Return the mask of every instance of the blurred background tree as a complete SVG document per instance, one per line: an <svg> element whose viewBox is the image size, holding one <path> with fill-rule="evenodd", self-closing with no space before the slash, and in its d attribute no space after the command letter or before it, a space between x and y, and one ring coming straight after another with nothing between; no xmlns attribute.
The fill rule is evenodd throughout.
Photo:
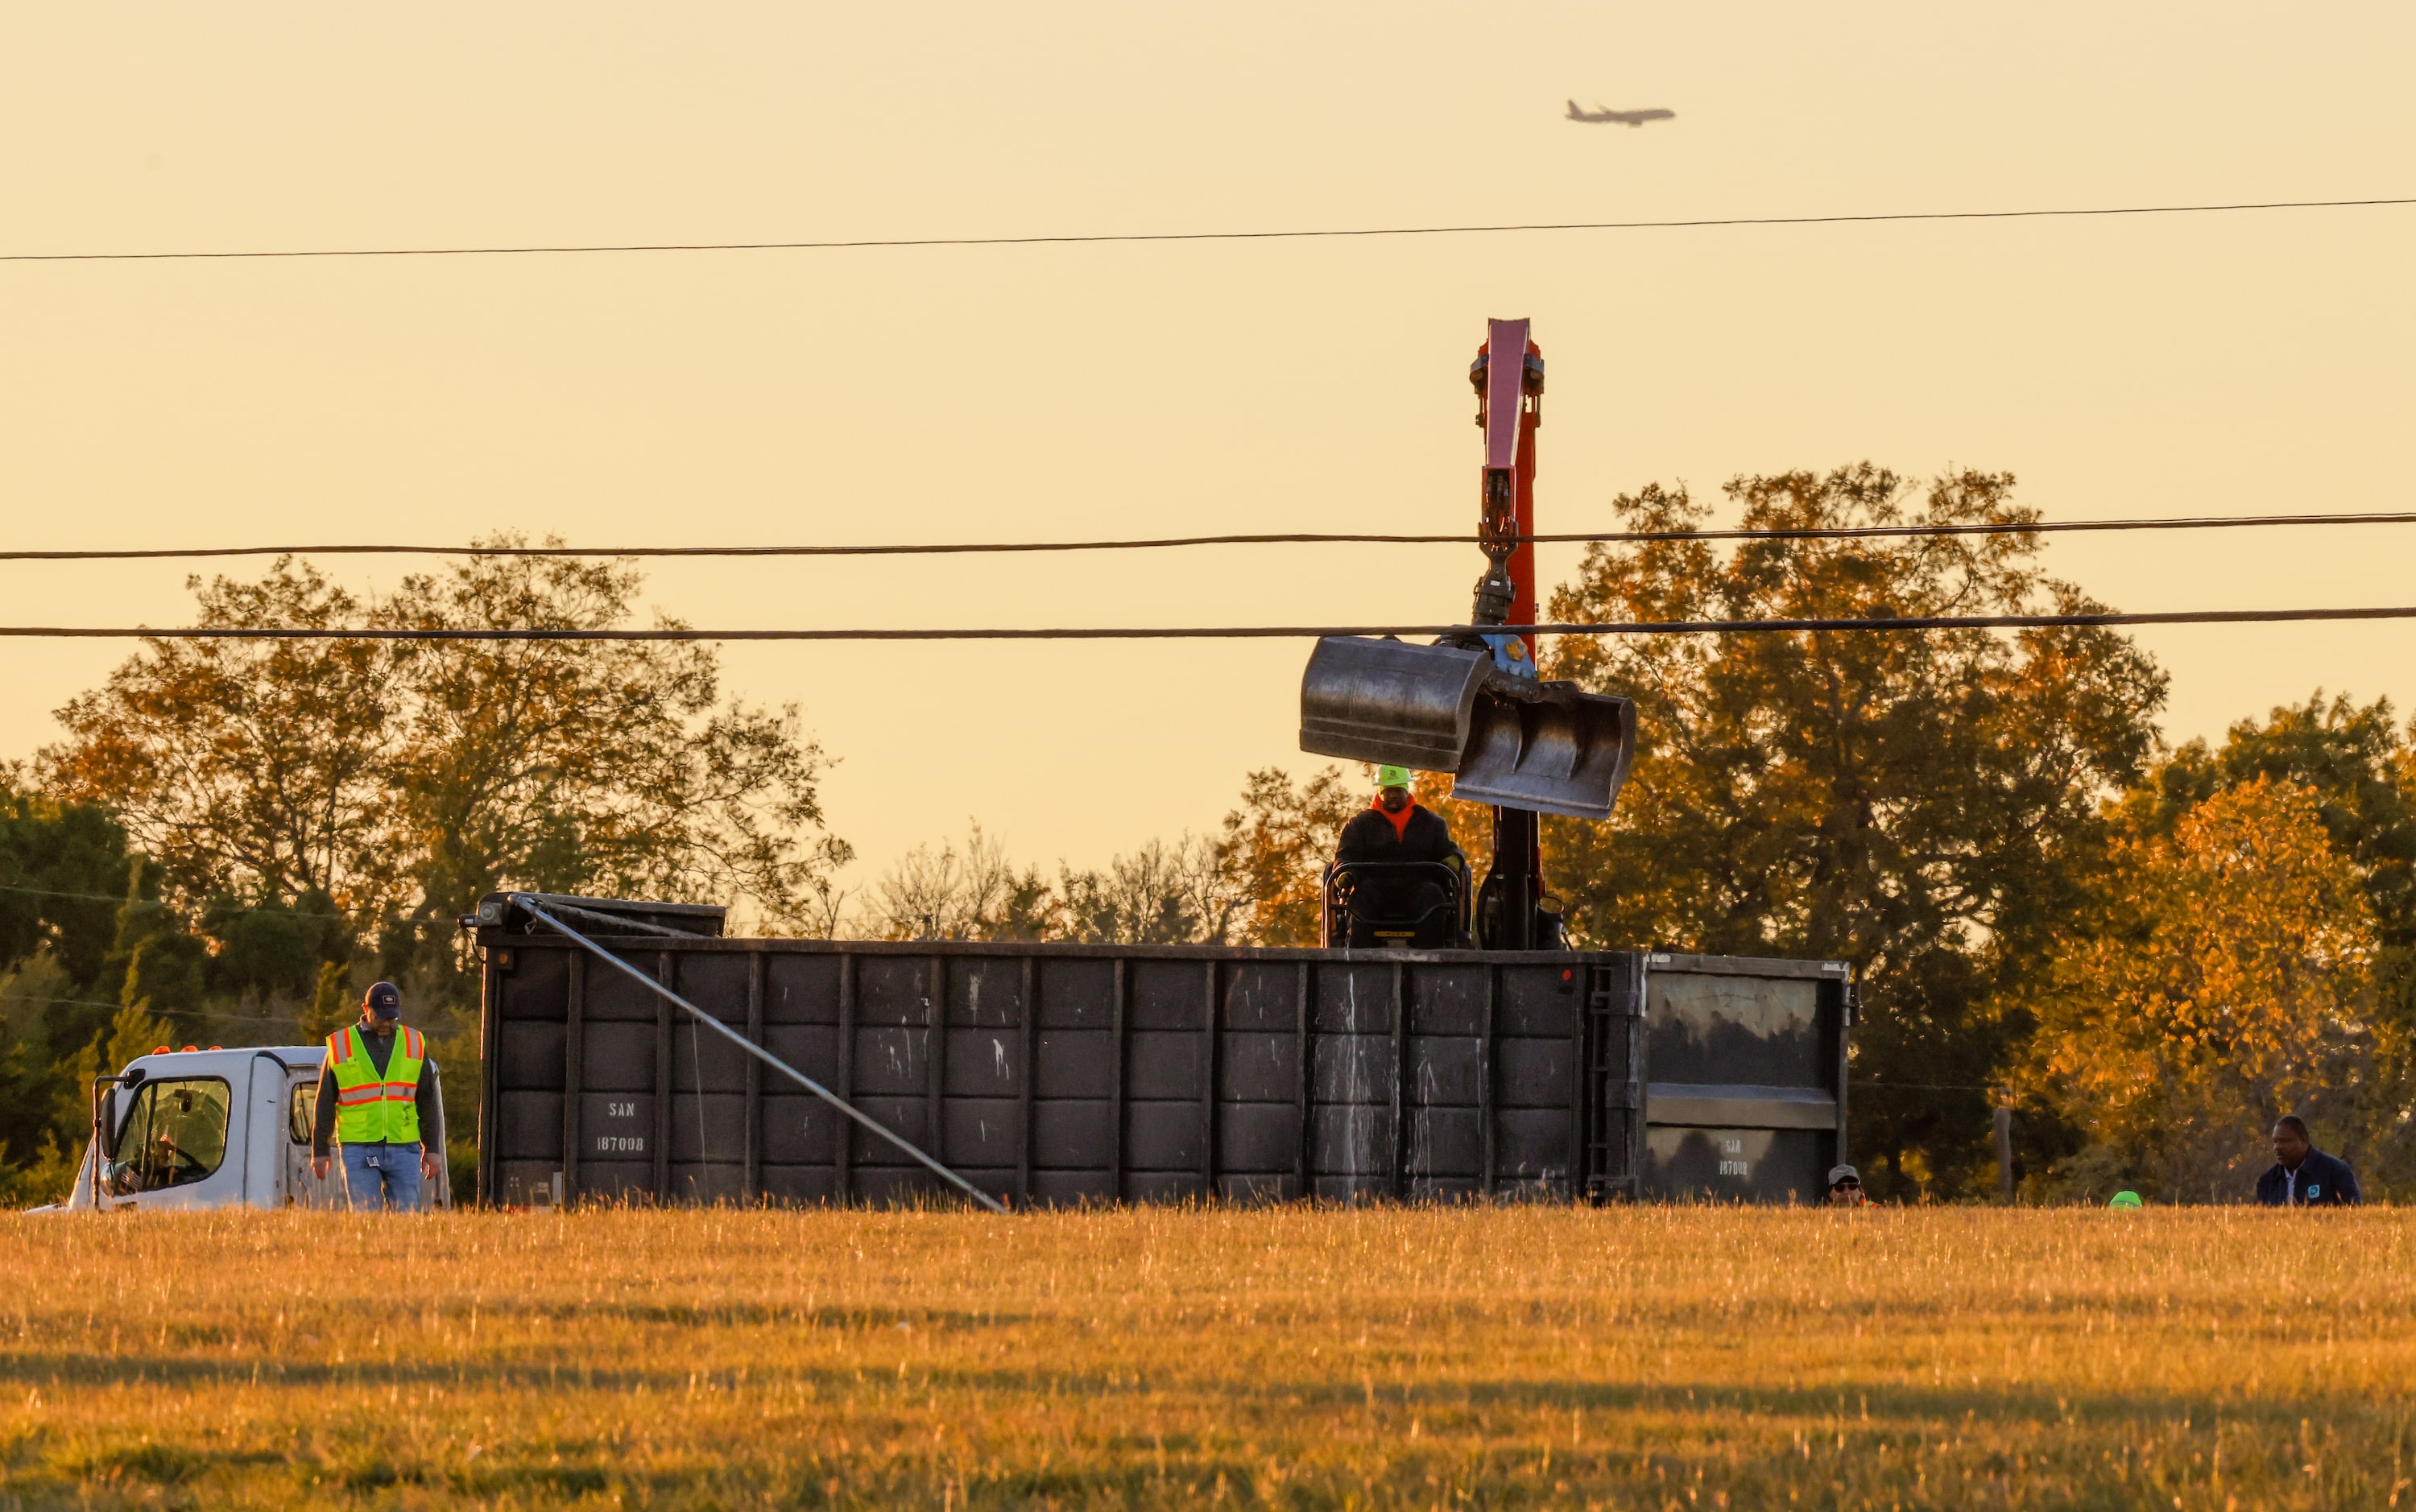
<svg viewBox="0 0 2416 1512"><path fill-rule="evenodd" d="M1844 959L1855 963L1865 985L1853 1057L1852 1142L1879 1195L1975 1192L1992 1181L1987 1090L2016 1047L1984 1005L2047 950L2105 840L2099 803L2139 777L2153 746L2165 679L2127 639L2107 630L1566 637L1548 650L1545 672L1638 701L1638 751L1613 824L1548 823L1547 870L1586 944ZM2036 566L2037 538L2016 534L1886 539L1669 541L1590 548L1578 579L1553 594L1549 618L1569 622L2086 612L2101 607ZM1831 472L1740 478L1727 487L1747 530L1835 529L1913 523L2023 525L2036 516L2013 502L2011 476L1964 471L1918 488L1867 463ZM1652 487L1616 502L1623 531L1698 530L1710 516L1684 491Z"/></svg>
<svg viewBox="0 0 2416 1512"><path fill-rule="evenodd" d="M817 789L825 765L820 747L800 734L796 710L762 711L720 698L718 654L711 645L675 642L439 641L405 643L395 657L395 739L379 832L380 893L396 903L377 925L382 969L433 989L459 978L454 920L498 889L739 901L763 927L822 933L834 874L851 851L824 828ZM375 611L379 624L404 629L607 629L631 624L643 577L627 562L472 556L437 574L409 576Z"/></svg>
<svg viewBox="0 0 2416 1512"><path fill-rule="evenodd" d="M140 848L163 867L169 891L192 904L214 895L291 902L314 891L333 898L355 919L372 916L385 901L380 844L386 824L397 698L392 649L369 640L151 640L98 688L57 711L68 739L40 755L42 786L62 801L106 804ZM199 627L326 628L357 622L365 606L308 565L280 557L259 583L193 578Z"/></svg>
<svg viewBox="0 0 2416 1512"><path fill-rule="evenodd" d="M2119 1183L2173 1201L2235 1201L2273 1160L2263 1133L2286 1111L2349 1136L2343 1150L2356 1163L2367 1153L2354 1132L2373 1050L2372 987L2378 936L2362 876L2327 831L2314 789L2262 775L2213 793L2180 815L2167 831L2150 829L2119 841L2085 924L2066 935L2019 992L2036 1025L2021 1080L2088 1141L2060 1173L2062 1188L2093 1188L2100 1198Z"/></svg>
<svg viewBox="0 0 2416 1512"><path fill-rule="evenodd" d="M66 738L0 788L0 1161L23 1165L45 1138L72 1145L82 1123L81 1064L117 1055L121 1010L175 1026L152 1042L290 1043L349 1021L369 981L396 979L458 1101L475 1084L476 984L455 925L485 891L517 888L734 901L759 928L828 933L838 901L831 880L850 851L823 824L817 788L826 764L790 708L765 711L721 696L714 648L678 643L386 642L340 638L305 641L149 641L102 684L58 711ZM192 578L199 626L616 629L632 622L642 578L626 562L472 557L443 572L408 576L386 597L363 600L288 558L253 582Z"/></svg>
<svg viewBox="0 0 2416 1512"><path fill-rule="evenodd" d="M975 823L961 852L950 842L908 851L875 885L867 902L868 921L875 936L887 939L1003 940L1185 944L1231 942L1240 902L1216 844L1188 834L1171 843L1154 840L1097 869L1076 870L1061 862L1053 884L1034 865L1018 866Z"/></svg>
<svg viewBox="0 0 2416 1512"><path fill-rule="evenodd" d="M1236 901L1233 928L1240 942L1263 946L1313 946L1319 941L1322 873L1333 858L1342 828L1369 801L1372 787L1353 787L1340 769L1328 765L1297 783L1279 768L1268 768L1247 773L1238 808L1227 813L1217 843L1217 857Z"/></svg>
<svg viewBox="0 0 2416 1512"><path fill-rule="evenodd" d="M1019 873L999 845L974 823L962 852L947 842L935 850L920 845L899 859L875 885L867 904L872 934L883 939L997 940L1027 941L1058 937L1057 899L1036 867L1025 866Z"/></svg>
<svg viewBox="0 0 2416 1512"><path fill-rule="evenodd" d="M1235 921L1244 906L1213 841L1187 834L1173 842L1149 841L1133 852L1113 858L1105 870L1074 872L1061 867L1059 890L1067 939L1090 943L1119 942L1148 944L1231 944Z"/></svg>
<svg viewBox="0 0 2416 1512"><path fill-rule="evenodd" d="M2184 821L2210 802L2260 782L2288 785L2305 796L2333 854L2358 883L2372 933L2367 988L2355 1063L2342 1081L2304 1106L2281 1108L2310 1117L2320 1144L2349 1153L2370 1191L2382 1194L2416 1189L2416 888L2409 883L2410 859L2416 857L2416 801L2411 801L2411 745L2385 700L2366 706L2318 692L2304 704L2275 707L2263 721L2239 721L2219 748L2196 740L2169 752L2108 810L2113 844L2134 856L2176 840ZM2028 1182L2045 1192L2068 1190L2133 1168L2147 1153L2139 1144L2096 1144L2031 1077L2021 1119ZM2108 864L2066 928L2073 937L2091 938L2111 927L2132 872ZM2002 1006L2012 1037L2031 1045L2031 1065L2051 1049L2056 1030L2034 1024L2031 997L2017 985Z"/></svg>
<svg viewBox="0 0 2416 1512"><path fill-rule="evenodd" d="M0 771L0 1173L39 1160L45 1148L71 1147L82 1116L74 1075L77 1056L105 1029L119 1004L107 969L119 936L120 897L127 889L130 862L125 829L98 804L65 802L27 789L23 772ZM0 1174L2 1195L34 1196Z"/></svg>

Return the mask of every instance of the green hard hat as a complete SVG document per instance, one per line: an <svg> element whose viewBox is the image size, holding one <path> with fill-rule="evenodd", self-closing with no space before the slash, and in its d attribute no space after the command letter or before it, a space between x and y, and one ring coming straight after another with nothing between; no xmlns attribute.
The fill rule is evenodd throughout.
<svg viewBox="0 0 2416 1512"><path fill-rule="evenodd" d="M2144 1207L2144 1202L2136 1191L2126 1190L2115 1193L2107 1205L2109 1208L2127 1209L2136 1209Z"/></svg>
<svg viewBox="0 0 2416 1512"><path fill-rule="evenodd" d="M1399 766L1384 765L1378 768L1378 785L1379 788L1401 787L1406 789L1412 786L1412 776L1408 769Z"/></svg>

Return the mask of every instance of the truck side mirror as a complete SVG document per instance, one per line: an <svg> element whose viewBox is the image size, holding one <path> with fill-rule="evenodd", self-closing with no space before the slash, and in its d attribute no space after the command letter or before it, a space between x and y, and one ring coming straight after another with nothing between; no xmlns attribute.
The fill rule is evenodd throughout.
<svg viewBox="0 0 2416 1512"><path fill-rule="evenodd" d="M114 1085L102 1091L98 1110L98 1127L97 1133L98 1146L104 1155L114 1158L119 1140L118 1090Z"/></svg>

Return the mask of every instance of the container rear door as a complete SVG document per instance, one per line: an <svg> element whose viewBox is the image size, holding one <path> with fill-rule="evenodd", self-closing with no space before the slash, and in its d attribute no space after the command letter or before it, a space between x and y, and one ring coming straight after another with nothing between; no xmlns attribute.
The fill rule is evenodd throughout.
<svg viewBox="0 0 2416 1512"><path fill-rule="evenodd" d="M1647 1114L1643 1185L1647 1196L1780 1204L1822 1201L1827 1169L1843 1156L1844 1143L1842 1082L1847 969L1843 964L1655 954L1648 957L1646 975Z"/></svg>

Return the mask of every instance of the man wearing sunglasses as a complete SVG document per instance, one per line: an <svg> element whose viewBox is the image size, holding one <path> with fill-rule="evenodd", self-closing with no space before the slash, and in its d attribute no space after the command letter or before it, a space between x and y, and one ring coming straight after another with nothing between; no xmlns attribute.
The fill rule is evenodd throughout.
<svg viewBox="0 0 2416 1512"><path fill-rule="evenodd" d="M1865 1204L1866 1198L1856 1168L1850 1164L1840 1164L1830 1169L1828 1180L1828 1205L1843 1207L1858 1207Z"/></svg>

